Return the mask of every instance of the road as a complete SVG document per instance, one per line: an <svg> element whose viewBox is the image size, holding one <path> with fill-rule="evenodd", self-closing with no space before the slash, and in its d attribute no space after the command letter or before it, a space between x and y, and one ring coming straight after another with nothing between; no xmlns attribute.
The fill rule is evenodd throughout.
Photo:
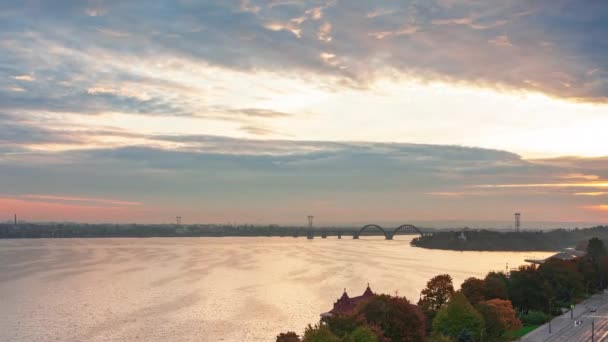
<svg viewBox="0 0 608 342"><path fill-rule="evenodd" d="M571 314L568 312L561 316L554 318L551 322L551 333L549 333L549 323L543 325L522 338L521 341L530 342L583 342L592 341L592 333L594 333L594 337L593 341L598 342L604 341L608 342L608 294L598 294L576 305L573 315L574 319L571 319ZM581 321L580 325L575 325L573 321Z"/></svg>

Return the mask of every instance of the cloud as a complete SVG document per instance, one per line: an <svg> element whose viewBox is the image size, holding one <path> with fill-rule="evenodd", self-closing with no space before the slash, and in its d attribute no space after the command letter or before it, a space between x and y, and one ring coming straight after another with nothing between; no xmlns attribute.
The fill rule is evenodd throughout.
<svg viewBox="0 0 608 342"><path fill-rule="evenodd" d="M504 35L501 35L487 41L490 43L499 47L512 47L513 45L508 36Z"/></svg>
<svg viewBox="0 0 608 342"><path fill-rule="evenodd" d="M275 135L278 133L277 132L271 129L263 127L248 125L246 125L241 127L241 129L248 133L259 136L266 136Z"/></svg>
<svg viewBox="0 0 608 342"><path fill-rule="evenodd" d="M602 212L608 212L608 204L599 204L601 205L584 206L581 208L593 211Z"/></svg>
<svg viewBox="0 0 608 342"><path fill-rule="evenodd" d="M406 35L412 35L416 33L419 29L415 26L406 26L404 27L394 31L390 31L372 32L368 34L368 35L377 39L383 39L387 37L396 37Z"/></svg>
<svg viewBox="0 0 608 342"><path fill-rule="evenodd" d="M35 77L34 77L30 75L17 75L12 77L16 80L31 82L32 82L36 80Z"/></svg>
<svg viewBox="0 0 608 342"><path fill-rule="evenodd" d="M153 221L172 216L178 211L194 216L196 207L212 208L222 220L234 215L246 220L255 214L287 222L297 221L299 212L314 208L316 216L343 222L349 217L326 212L314 204L325 201L358 213L358 219L395 215L420 219L431 218L419 213L420 208L442 208L434 211L433 217L452 218L462 215L483 219L511 216L513 208L526 207L525 213L529 219L584 219L586 214L603 215L601 211L591 211L581 208L600 204L591 202L594 196L575 196L581 187L531 187L542 179L549 185L560 180L562 175L581 171L570 167L549 166L523 160L518 155L503 151L452 146L376 143L347 143L312 141L270 140L246 140L201 135L197 136L148 136L153 141L169 141L187 144L182 148L154 148L138 146L53 152L29 151L20 154L0 153L0 166L3 170L0 187L13 198L23 200L117 206L134 206L143 210L159 208L149 219ZM501 185L527 184L526 186L481 188L476 186L481 182L490 180Z"/></svg>
<svg viewBox="0 0 608 342"><path fill-rule="evenodd" d="M251 117L271 118L282 117L290 116L290 114L269 109L253 108L239 108L235 109L225 109L227 112L235 114L240 114Z"/></svg>
<svg viewBox="0 0 608 342"><path fill-rule="evenodd" d="M467 17L462 18L440 19L432 20L433 25L464 25L469 27L473 29L483 30L505 25L509 22L506 20L498 20L494 22L486 24L480 24L475 22L473 18Z"/></svg>
<svg viewBox="0 0 608 342"><path fill-rule="evenodd" d="M23 195L19 195L18 198L29 200L37 200L59 202L68 202L89 203L105 205L126 206L138 206L143 204L139 202L125 201L112 199L96 198L79 197L65 196L47 195L35 194L25 194Z"/></svg>
<svg viewBox="0 0 608 342"><path fill-rule="evenodd" d="M574 194L574 195L581 196L604 196L608 195L608 192L579 192Z"/></svg>
<svg viewBox="0 0 608 342"><path fill-rule="evenodd" d="M306 11L305 13L309 15L312 20L319 20L323 18L323 7L318 6L320 7L315 7L311 9Z"/></svg>
<svg viewBox="0 0 608 342"><path fill-rule="evenodd" d="M331 35L332 25L328 22L324 22L319 28L319 32L318 30L317 36L320 41L323 41L329 43L333 39Z"/></svg>
<svg viewBox="0 0 608 342"><path fill-rule="evenodd" d="M538 91L552 95L582 101L605 102L608 96L606 46L600 43L607 32L603 20L608 10L601 2L580 7L566 1L509 2L497 1L472 2L410 1L397 4L387 1L359 4L344 2L327 3L316 1L286 2L251 1L209 3L160 1L164 5L154 6L144 2L106 2L101 8L98 2L55 1L52 6L45 3L10 1L4 5L15 14L4 21L1 35L2 67L0 76L22 75L23 70L35 69L38 82L48 82L47 75L75 71L86 73L88 61L82 65L72 61L66 51L74 51L81 54L95 50L105 56L94 61L102 67L128 55L146 59L161 53L237 70L287 70L345 78L345 84L365 86L388 73L387 69L429 80L442 80ZM345 68L331 68L316 58L329 44L333 53L343 57L348 63ZM28 53L33 50L46 51L46 56Z"/></svg>

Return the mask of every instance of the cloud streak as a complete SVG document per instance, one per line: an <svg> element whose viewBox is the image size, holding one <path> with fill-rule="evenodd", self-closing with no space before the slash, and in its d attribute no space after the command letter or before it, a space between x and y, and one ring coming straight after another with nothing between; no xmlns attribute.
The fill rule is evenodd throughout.
<svg viewBox="0 0 608 342"><path fill-rule="evenodd" d="M84 205L118 207L127 212L129 207L149 212L148 222L163 221L179 213L194 221L204 221L211 217L220 221L235 217L252 223L261 217L281 223L299 222L301 213L311 211L328 222L364 221L378 219L456 219L460 218L493 219L510 216L512 211L524 207L528 220L574 220L589 221L607 219L605 212L595 207L603 205L601 197L577 195L582 189L607 186L603 180L571 183L558 183L564 174L589 174L590 170L567 166L549 166L524 160L517 155L502 151L450 146L374 143L347 143L308 141L247 140L208 136L157 136L150 139L182 142L188 147L173 149L137 147L49 152L33 151L23 154L0 153L0 166L3 170L0 186L15 200ZM483 181L501 182L489 187L478 187ZM334 212L333 207L349 208L349 211ZM80 216L75 209L71 214L76 221Z"/></svg>

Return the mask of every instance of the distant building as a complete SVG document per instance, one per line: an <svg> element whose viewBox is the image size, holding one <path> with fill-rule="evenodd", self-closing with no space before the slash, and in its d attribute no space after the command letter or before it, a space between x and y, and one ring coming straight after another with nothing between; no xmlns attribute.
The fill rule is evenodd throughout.
<svg viewBox="0 0 608 342"><path fill-rule="evenodd" d="M374 292L370 288L368 283L367 288L361 296L353 297L349 297L345 288L342 295L334 304L332 310L321 314L321 317L330 317L337 314L347 314L353 312L356 308L358 304L364 300L374 296Z"/></svg>
<svg viewBox="0 0 608 342"><path fill-rule="evenodd" d="M462 231L459 236L458 238L462 241L466 242L467 240L467 239L466 235L464 231Z"/></svg>

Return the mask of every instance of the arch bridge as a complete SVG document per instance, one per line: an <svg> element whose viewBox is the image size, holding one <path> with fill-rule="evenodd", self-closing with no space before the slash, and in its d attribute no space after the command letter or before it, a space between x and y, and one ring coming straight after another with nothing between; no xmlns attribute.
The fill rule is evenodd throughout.
<svg viewBox="0 0 608 342"><path fill-rule="evenodd" d="M369 224L364 226L359 230L353 233L353 239L359 239L359 236L365 231L371 229L379 230L383 234L387 240L392 240L395 234L400 233L398 232L409 234L418 234L422 236L426 235L420 229L413 225L409 224L404 224L397 227L389 229L385 229L380 226L376 224Z"/></svg>

